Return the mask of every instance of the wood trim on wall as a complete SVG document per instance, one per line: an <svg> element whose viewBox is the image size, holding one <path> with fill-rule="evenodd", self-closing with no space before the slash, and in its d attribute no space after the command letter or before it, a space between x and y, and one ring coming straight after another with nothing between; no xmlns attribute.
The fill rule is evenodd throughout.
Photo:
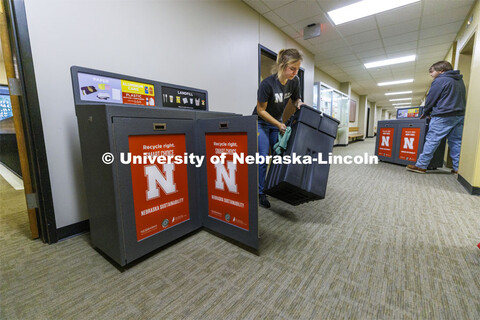
<svg viewBox="0 0 480 320"><path fill-rule="evenodd" d="M28 159L27 148L25 138L25 133L22 121L22 115L20 107L19 97L11 94L10 96L12 108L13 119L19 155L25 195L35 193L30 173L30 169ZM10 39L7 26L7 20L3 2L0 2L0 36L7 79L16 79L12 52L10 45ZM36 209L27 209L31 236L34 240L39 237Z"/></svg>

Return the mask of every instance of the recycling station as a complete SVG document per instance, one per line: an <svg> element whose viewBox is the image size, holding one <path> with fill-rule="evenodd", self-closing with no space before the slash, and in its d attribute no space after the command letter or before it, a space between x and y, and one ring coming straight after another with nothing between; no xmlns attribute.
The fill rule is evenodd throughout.
<svg viewBox="0 0 480 320"><path fill-rule="evenodd" d="M216 232L258 251L258 222L257 167L243 163L232 164L232 153L241 153L254 156L257 151L257 116L241 116L237 114L208 111L208 96L206 91L117 74L73 66L71 70L87 197L92 245L97 248L121 266L125 265L154 250L202 227ZM176 163L151 163L148 156L177 156L184 160L197 160L204 155L204 161L180 161ZM211 163L210 157L226 154L225 163Z"/></svg>
<svg viewBox="0 0 480 320"><path fill-rule="evenodd" d="M375 153L381 161L404 165L415 164L418 156L422 153L426 135L428 131L428 123L427 119L422 119L412 118L392 120L384 120L378 121ZM436 151L427 169L435 169L443 166L443 161L446 141L444 138Z"/></svg>

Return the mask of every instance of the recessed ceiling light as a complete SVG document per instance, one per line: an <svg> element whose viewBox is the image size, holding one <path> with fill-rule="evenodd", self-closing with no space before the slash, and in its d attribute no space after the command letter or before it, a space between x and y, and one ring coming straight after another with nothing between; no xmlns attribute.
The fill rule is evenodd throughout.
<svg viewBox="0 0 480 320"><path fill-rule="evenodd" d="M394 109L407 108L411 107L411 105L410 105L406 106L402 106L398 107L399 106L393 108L396 108Z"/></svg>
<svg viewBox="0 0 480 320"><path fill-rule="evenodd" d="M398 84L409 83L413 82L413 79L407 79L403 80L399 80L395 81L387 82L378 83L378 86L382 86L393 85Z"/></svg>
<svg viewBox="0 0 480 320"><path fill-rule="evenodd" d="M404 105L411 105L411 102L407 102L409 103L398 103L392 104L393 106Z"/></svg>
<svg viewBox="0 0 480 320"><path fill-rule="evenodd" d="M399 95L406 94L410 94L413 92L411 91L404 91L402 92L393 92L385 93L385 95Z"/></svg>
<svg viewBox="0 0 480 320"><path fill-rule="evenodd" d="M400 98L396 99L389 99L389 101L399 101L412 100L412 98Z"/></svg>
<svg viewBox="0 0 480 320"><path fill-rule="evenodd" d="M347 22L355 20L368 16L389 10L410 4L421 0L363 0L347 6L330 11L328 13L333 22L337 25Z"/></svg>
<svg viewBox="0 0 480 320"><path fill-rule="evenodd" d="M395 58L384 60L369 63L365 63L364 65L367 69L370 68L378 67L383 66L390 65L407 62L413 61L416 59L416 55L410 55L403 57Z"/></svg>

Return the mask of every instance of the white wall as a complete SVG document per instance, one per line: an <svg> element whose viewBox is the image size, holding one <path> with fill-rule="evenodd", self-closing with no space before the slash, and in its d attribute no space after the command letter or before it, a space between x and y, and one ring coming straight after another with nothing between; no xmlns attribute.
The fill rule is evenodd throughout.
<svg viewBox="0 0 480 320"><path fill-rule="evenodd" d="M359 132L364 134L364 137L368 136L367 135L367 124L368 108L369 104L367 99L368 99L367 95L360 95L359 97L358 110L358 116L357 118L358 122L357 127L359 127Z"/></svg>
<svg viewBox="0 0 480 320"><path fill-rule="evenodd" d="M214 1L176 0L154 1L143 0L117 1L54 0L46 1L25 0L26 11L43 125L56 219L57 228L88 219L84 190L78 132L74 108L69 66L75 65L209 90L210 110L250 114L256 102L256 94L258 83L258 42L275 51L288 46L300 47L295 42L241 1ZM302 50L305 55L305 101L311 104L314 72L313 56L306 50Z"/></svg>
<svg viewBox="0 0 480 320"><path fill-rule="evenodd" d="M318 68L315 68L314 77L314 82L321 82L337 90L340 90L340 82L336 80L329 75Z"/></svg>

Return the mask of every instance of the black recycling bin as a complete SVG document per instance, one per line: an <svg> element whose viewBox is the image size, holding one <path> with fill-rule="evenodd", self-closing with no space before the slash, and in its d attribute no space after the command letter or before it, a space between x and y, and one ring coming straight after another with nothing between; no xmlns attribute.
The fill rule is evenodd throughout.
<svg viewBox="0 0 480 320"><path fill-rule="evenodd" d="M339 121L309 106L303 105L287 122L287 126L292 127L291 135L287 145L287 148L283 156L288 156L291 160L295 156L311 156L313 164L307 164L287 163L284 161L280 164L272 163L268 173L265 185L265 193L269 195L292 205L297 205L315 200L323 199L325 196L329 170L329 164L319 163L327 161L329 153L332 152L334 142L337 132Z"/></svg>
<svg viewBox="0 0 480 320"><path fill-rule="evenodd" d="M410 118L407 119L385 120L378 121L375 153L381 161L404 165L415 164L423 149L430 122L426 119ZM446 142L446 139L442 139L441 143L436 150L431 161L428 166L428 169L442 168Z"/></svg>

